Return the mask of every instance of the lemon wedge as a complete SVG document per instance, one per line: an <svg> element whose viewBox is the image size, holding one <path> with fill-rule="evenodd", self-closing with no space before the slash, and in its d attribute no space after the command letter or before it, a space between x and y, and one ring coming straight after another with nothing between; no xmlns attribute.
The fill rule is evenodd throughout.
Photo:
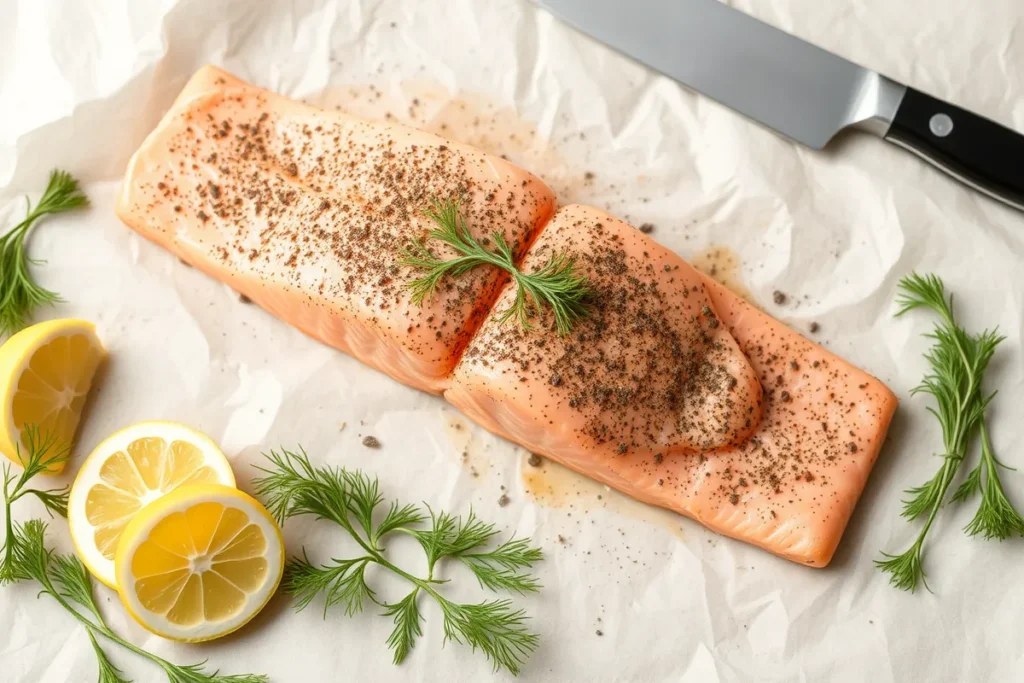
<svg viewBox="0 0 1024 683"><path fill-rule="evenodd" d="M131 519L148 504L184 485L200 483L213 483L234 486L234 476L226 457L209 437L184 425L171 422L151 421L136 424L119 431L98 445L83 464L72 486L68 508L68 519L72 540L80 557L95 577L112 588L117 588L114 563L118 540Z"/></svg>
<svg viewBox="0 0 1024 683"><path fill-rule="evenodd" d="M284 546L277 523L257 500L231 487L213 484L186 485L146 506L129 522L118 544L115 565L119 596L127 610L140 624L157 635L184 642L199 642L218 638L243 626L263 608L278 586L284 569Z"/></svg>
<svg viewBox="0 0 1024 683"><path fill-rule="evenodd" d="M95 373L105 355L105 351L90 322L70 319L58 319L30 326L10 337L0 348L0 381L3 417L0 421L0 448L7 457L16 463L27 453L22 433L28 425L36 426L44 440L52 444L53 452L43 456L44 460L56 454L56 449L70 447L77 429L83 407ZM66 462L62 459L51 463L46 472L56 474L63 470Z"/></svg>

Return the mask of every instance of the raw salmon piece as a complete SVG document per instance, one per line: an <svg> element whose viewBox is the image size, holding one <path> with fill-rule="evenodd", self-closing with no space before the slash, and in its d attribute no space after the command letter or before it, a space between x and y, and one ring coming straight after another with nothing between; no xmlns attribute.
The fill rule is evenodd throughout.
<svg viewBox="0 0 1024 683"><path fill-rule="evenodd" d="M717 532L754 544L779 555L810 566L823 567L830 562L881 449L898 401L883 383L803 337L709 278L707 283L718 312L751 361L765 388L765 415L755 435L744 445L713 454L690 471L665 472L662 463L634 461L628 475L641 486L670 486L673 481L689 478L691 491L682 511Z"/></svg>
<svg viewBox="0 0 1024 683"><path fill-rule="evenodd" d="M546 308L529 329L497 320L513 301L516 288L509 284L470 344L456 369L445 398L491 429L587 472L594 463L610 462L628 456L687 457L683 455L743 443L755 429L761 417L761 388L753 369L724 325L720 323L701 275L679 257L621 221L590 207L572 206L559 209L529 251L521 268L535 272L559 251L578 258L577 269L588 276L593 294L588 317L576 322L571 333L563 338L552 329L553 317Z"/></svg>
<svg viewBox="0 0 1024 683"><path fill-rule="evenodd" d="M519 255L554 210L555 195L539 179L501 159L414 129L314 108L245 83L214 67L204 67L190 81L167 114L130 161L117 206L118 215L134 229L306 333L414 387L440 393L461 351L493 303L505 278L496 268L477 268L457 279L449 279L422 308L411 303L407 284L421 274L398 264L404 246L434 226L422 215L433 200L459 199L469 230L481 240L500 230ZM455 256L455 251L430 245L441 258Z"/></svg>
<svg viewBox="0 0 1024 683"><path fill-rule="evenodd" d="M566 402L563 388L550 383L551 364L563 362L566 343L546 329L522 336L517 344L495 344L488 335L502 334L486 321L457 368L445 397L487 429L642 501L679 512L720 533L751 543L795 562L822 568L830 561L881 448L898 400L881 382L806 339L710 279L701 277L717 318L739 343L764 389L763 416L752 435L742 443L695 455L674 455L668 450L628 448L622 454L579 437L574 444L566 425L578 424L579 411ZM573 207L560 210L537 242L541 244L570 211L578 239L585 241L597 222L619 234L623 226L596 209ZM663 269L663 249L652 244L647 250L653 270ZM668 305L685 301L679 287L661 286ZM614 366L624 355L606 355L604 361ZM496 303L500 312L506 294ZM526 389L516 387L521 376ZM522 358L526 368L515 363Z"/></svg>

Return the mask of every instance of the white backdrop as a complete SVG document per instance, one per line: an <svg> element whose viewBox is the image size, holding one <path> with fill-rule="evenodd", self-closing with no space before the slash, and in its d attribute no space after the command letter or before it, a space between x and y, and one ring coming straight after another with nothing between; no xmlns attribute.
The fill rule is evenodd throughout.
<svg viewBox="0 0 1024 683"><path fill-rule="evenodd" d="M924 482L938 465L939 434L923 400L907 393L922 375L927 315L891 319L895 283L911 269L938 272L957 293L963 319L973 326L998 324L1009 338L995 360L989 387L1000 389L991 420L996 450L1007 463L1024 467L1024 378L1020 350L1024 301L1024 217L964 189L900 150L871 138L848 135L827 154L803 150L587 40L521 0L246 1L8 0L0 4L0 217L10 226L24 208L19 193L41 191L48 168L62 166L86 181L93 209L46 222L32 241L32 253L49 261L38 277L70 300L43 316L80 316L95 321L111 353L80 435L75 463L113 429L146 418L176 419L199 426L221 442L245 488L262 448L301 444L319 461L366 468L380 474L385 493L465 512L470 506L510 531L533 536L549 555L539 571L546 589L522 602L543 640L522 678L531 681L1012 681L1024 665L1022 541L984 542L961 534L974 506L945 512L931 535L926 563L935 595L898 593L871 564L880 549L903 550L917 529L897 518L902 488ZM832 566L819 572L708 533L691 521L646 508L564 471L530 469L524 452L470 424L439 399L406 388L297 333L127 230L112 213L112 199L126 161L195 68L209 61L275 91L360 113L393 116L504 154L548 179L564 202L584 200L655 228L652 237L698 262L720 245L719 271L747 287L758 302L800 330L817 321L827 346L888 382L903 400L887 445ZM854 0L845 4L810 0L738 0L742 8L843 55L1024 130L1024 18L1018 0ZM183 663L207 657L226 672L262 672L283 683L331 681L478 681L490 676L483 658L451 644L442 651L439 614L427 604L425 634L404 666L393 667L384 643L391 624L371 612L353 619L312 608L296 615L281 595L241 634L202 647L179 646L152 637L128 620L112 592L96 589L113 626L136 642ZM29 585L0 589L1 678L10 683L94 682L93 656L82 628ZM345 554L345 540L325 524L303 521L285 527L290 552L306 545L315 559ZM161 680L145 662L116 657L135 681ZM1024 474L1008 472L1004 480L1018 505L1024 506ZM64 522L54 521L50 538L62 551L70 549ZM790 294L786 307L770 303L776 288ZM382 440L379 451L360 446L368 433ZM466 598L480 595L470 577L462 576ZM43 513L26 502L16 512L22 518ZM499 508L503 485L512 502Z"/></svg>

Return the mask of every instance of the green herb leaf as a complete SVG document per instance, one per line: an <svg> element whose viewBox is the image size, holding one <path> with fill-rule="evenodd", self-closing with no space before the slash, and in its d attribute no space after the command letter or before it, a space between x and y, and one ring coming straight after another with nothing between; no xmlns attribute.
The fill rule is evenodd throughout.
<svg viewBox="0 0 1024 683"><path fill-rule="evenodd" d="M384 500L379 491L379 485L376 478L371 478L358 471L343 471L343 477L346 482L346 492L347 506L350 514L359 524L364 534L369 537L372 533L373 527L372 519L374 510Z"/></svg>
<svg viewBox="0 0 1024 683"><path fill-rule="evenodd" d="M254 467L267 475L253 480L257 496L261 497L268 509L280 524L290 517L300 515L312 515L319 519L328 519L344 526L349 524L348 518L349 510L347 483L342 472L332 468L313 468L305 452L300 448L296 453L283 448L280 453L273 451L265 455L272 465L268 468L258 466Z"/></svg>
<svg viewBox="0 0 1024 683"><path fill-rule="evenodd" d="M64 171L55 170L50 173L47 189L34 209L28 201L27 215L24 220L0 238L0 333L11 335L23 328L36 309L44 305L50 305L61 301L59 295L36 284L29 271L29 265L38 265L42 262L32 260L25 254L26 240L34 224L43 216L65 212L88 204L88 198L80 192L77 181Z"/></svg>
<svg viewBox="0 0 1024 683"><path fill-rule="evenodd" d="M457 604L443 599L440 603L444 619L445 640L466 643L475 650L480 649L491 662L495 671L503 667L518 676L522 664L536 648L539 641L537 635L530 632L524 627L525 613L521 610L514 610L510 600L496 600L475 604Z"/></svg>
<svg viewBox="0 0 1024 683"><path fill-rule="evenodd" d="M12 522L10 515L10 509L8 505L6 521L6 533L2 550L3 554L0 564L0 585L5 585L33 578L25 572L24 567L18 562L23 551L20 546L24 541L21 535L21 529Z"/></svg>
<svg viewBox="0 0 1024 683"><path fill-rule="evenodd" d="M29 480L56 465L66 463L70 456L70 445L65 443L58 443L56 435L49 431L43 431L37 425L31 424L24 427L21 434L27 452L23 454L20 443L15 445L17 459L22 463L23 471L17 488L21 489Z"/></svg>
<svg viewBox="0 0 1024 683"><path fill-rule="evenodd" d="M411 504L400 506L397 501L393 501L387 514L374 531L373 540L375 547L382 537L394 531L419 524L426 520L426 516L421 512L418 506Z"/></svg>
<svg viewBox="0 0 1024 683"><path fill-rule="evenodd" d="M515 318L525 330L531 328L530 317L546 305L553 311L557 333L567 336L575 323L588 314L586 302L591 294L587 278L578 272L576 259L565 254L555 254L539 269L532 273L525 273L516 266L514 251L500 231L492 232L493 251L488 250L473 237L460 213L457 200L435 201L424 214L437 225L427 236L451 247L461 255L445 261L430 251L423 242L412 242L406 245L401 263L416 269L426 271L426 275L409 282L413 303L420 306L433 295L445 276L456 278L481 265L490 265L509 272L516 284L516 297L512 306L497 319L503 323Z"/></svg>
<svg viewBox="0 0 1024 683"><path fill-rule="evenodd" d="M364 600L374 600L374 594L365 581L365 567L372 558L364 557L348 560L332 560L333 564L317 566L310 563L304 551L302 558L291 559L286 568L285 590L297 598L296 609L303 610L320 592L325 594L324 614L330 607L340 604L344 605L346 616L353 616L362 611Z"/></svg>
<svg viewBox="0 0 1024 683"><path fill-rule="evenodd" d="M964 480L954 493L951 499L952 501L961 502L969 499L977 494L981 489L981 480L982 464L979 464L972 469Z"/></svg>
<svg viewBox="0 0 1024 683"><path fill-rule="evenodd" d="M387 641L388 647L394 652L393 661L396 665L402 663L415 644L415 639L422 635L422 619L417 602L419 588L416 587L398 603L385 605L386 609L382 616L388 616L393 618L395 626Z"/></svg>
<svg viewBox="0 0 1024 683"><path fill-rule="evenodd" d="M428 568L431 573L436 562L443 557L457 557L486 544L498 533L493 524L484 523L476 517L474 512L472 508L464 521L442 512L436 514L430 509L432 525L429 530L415 531L409 532L419 541L427 556Z"/></svg>
<svg viewBox="0 0 1024 683"><path fill-rule="evenodd" d="M536 592L541 588L538 578L530 574L521 572L520 569L529 569L544 558L541 550L530 546L526 539L511 539L491 551L480 553L461 553L456 555L474 574L482 587L495 591L506 591L519 593Z"/></svg>
<svg viewBox="0 0 1024 683"><path fill-rule="evenodd" d="M432 577L434 567L439 559L448 553L451 538L453 538L459 521L444 511L435 512L428 506L431 522L431 528L424 530L413 530L409 532L419 542L426 556L428 571Z"/></svg>
<svg viewBox="0 0 1024 683"><path fill-rule="evenodd" d="M882 571L890 574L890 582L895 588L911 592L915 591L918 583L922 583L926 589L930 591L923 568L923 543L924 535L922 534L909 549L900 555L893 555L883 552L884 560L876 560L875 563Z"/></svg>
<svg viewBox="0 0 1024 683"><path fill-rule="evenodd" d="M179 666L171 664L162 659L164 672L168 679L169 683L269 683L269 678L263 675L247 674L222 675L217 671L208 674L203 669L205 662L191 665Z"/></svg>
<svg viewBox="0 0 1024 683"><path fill-rule="evenodd" d="M57 555L52 558L52 564L49 571L54 585L62 597L85 608L98 620L102 620L99 610L94 598L90 576L84 564L76 555Z"/></svg>
<svg viewBox="0 0 1024 683"><path fill-rule="evenodd" d="M980 427L982 444L981 462L978 468L979 472L977 488L982 491L982 499L975 516L965 529L969 535L980 535L986 539L997 539L1001 541L1013 535L1024 536L1024 520L1008 499L1003 489L998 472L1001 465L993 454L987 427L983 420Z"/></svg>
<svg viewBox="0 0 1024 683"><path fill-rule="evenodd" d="M52 466L67 461L70 451L66 445L56 443L56 439L48 433L44 435L36 425L25 425L22 436L27 452L22 454L21 444L16 444L16 458L24 465L20 477L12 474L10 464L5 462L3 468L3 490L5 513L6 533L3 546L0 550L0 586L29 578L19 571L16 562L16 555L19 538L16 534L11 513L11 505L25 495L34 495L45 505L48 511L66 517L68 499L70 487L45 490L27 488L29 481Z"/></svg>

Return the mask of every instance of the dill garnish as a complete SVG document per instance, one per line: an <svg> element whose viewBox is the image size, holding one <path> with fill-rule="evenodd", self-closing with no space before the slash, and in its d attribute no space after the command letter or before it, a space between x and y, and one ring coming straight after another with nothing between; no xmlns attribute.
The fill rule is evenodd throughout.
<svg viewBox="0 0 1024 683"><path fill-rule="evenodd" d="M36 221L43 216L65 212L88 204L88 198L79 191L78 183L68 172L53 170L50 175L48 184L41 198L34 208L26 197L27 213L23 220L0 238L0 334L12 335L23 327L37 308L63 301L59 295L36 284L29 271L29 266L41 264L27 257L25 246L27 238Z"/></svg>
<svg viewBox="0 0 1024 683"><path fill-rule="evenodd" d="M932 369L913 393L930 394L936 400L936 408L927 408L939 420L943 438L942 465L934 477L925 484L905 491L911 497L904 501L903 516L913 520L927 514L925 522L911 548L899 555L883 554L886 558L875 562L881 570L890 574L890 583L900 589L914 591L919 582L928 587L923 567L924 541L975 435L981 433L981 460L952 496L952 501L966 501L981 491L982 496L977 513L965 529L967 534L1002 540L1012 535L1024 535L1024 520L1007 498L1001 483L999 470L1006 467L994 456L985 421L985 411L995 394L983 394L982 387L984 373L997 347L1005 339L994 329L973 335L957 324L953 309L953 295L947 298L942 280L933 275L921 276L913 274L901 279L898 316L919 308L928 308L940 316L940 321L928 336L935 342L925 356Z"/></svg>
<svg viewBox="0 0 1024 683"><path fill-rule="evenodd" d="M448 599L436 587L446 581L435 578L436 564L445 557L460 562L472 572L482 588L522 594L539 590L539 581L528 572L543 556L527 539L512 539L488 550L487 545L498 533L494 526L478 519L472 511L463 520L442 512L392 502L385 515L375 524L375 511L384 501L377 480L359 471L313 466L304 451L281 450L267 453L268 467L256 466L265 475L254 480L257 494L281 525L290 517L306 515L329 520L343 528L362 549L359 558L331 560L329 564L315 565L304 555L288 562L283 587L297 598L296 608L301 610L322 594L325 609L340 605L348 617L362 612L365 602L376 603L395 624L387 643L396 665L404 660L421 634L423 620L417 600L422 592L435 600L441 609L445 642L454 641L481 650L496 670L503 668L516 675L538 644L539 637L527 629L525 611L515 608L509 599L494 599L475 604L461 604ZM385 555L382 540L390 533L401 533L416 538L426 557L426 578L417 577L396 566ZM371 564L388 569L411 585L411 591L395 603L381 602L366 581L366 569Z"/></svg>
<svg viewBox="0 0 1024 683"><path fill-rule="evenodd" d="M432 296L445 276L456 278L480 265L492 265L508 272L517 286L515 301L498 319L503 323L514 318L526 329L530 329L529 317L544 305L552 309L558 334L567 335L576 321L587 315L586 301L590 294L587 278L577 271L575 258L562 253L553 255L540 269L532 273L525 273L516 267L513 250L499 230L493 233L494 250L490 251L478 242L470 233L460 213L458 203L452 200L434 202L425 215L438 226L429 232L428 239L435 239L454 248L461 255L445 261L431 252L422 241L412 241L405 247L404 258L399 262L427 273L409 283L414 304L421 305Z"/></svg>

